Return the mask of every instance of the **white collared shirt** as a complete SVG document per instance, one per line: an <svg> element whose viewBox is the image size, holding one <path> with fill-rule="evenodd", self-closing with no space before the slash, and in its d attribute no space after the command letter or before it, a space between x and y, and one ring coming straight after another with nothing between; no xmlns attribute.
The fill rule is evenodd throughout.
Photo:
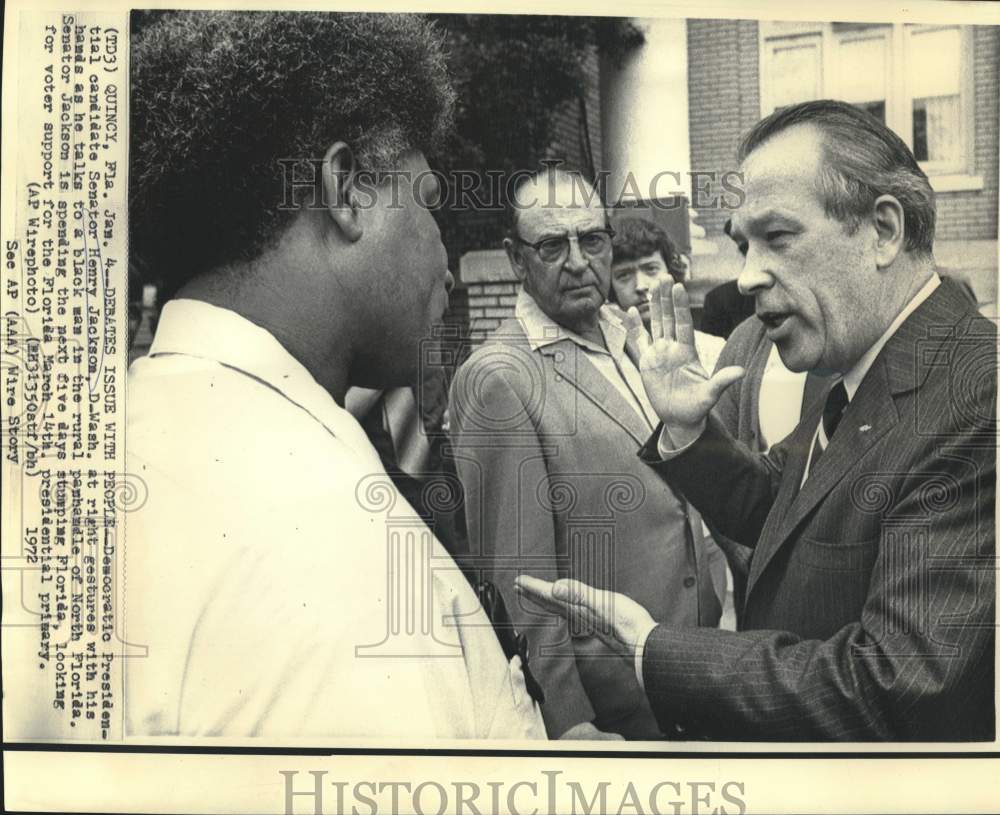
<svg viewBox="0 0 1000 815"><path fill-rule="evenodd" d="M627 330L613 310L607 306L601 306L597 320L607 347L602 347L556 323L544 313L533 298L521 288L515 308L515 316L522 322L532 351L568 338L582 349L589 360L626 400L652 430L659 421L646 393L639 370L626 351ZM712 370L724 343L721 339L699 332L695 332L696 346L708 370Z"/></svg>
<svg viewBox="0 0 1000 815"><path fill-rule="evenodd" d="M843 377L845 387L849 400L853 399L856 392L881 350L902 324L941 284L941 280L937 273L933 272L931 278L903 308L886 330L880 337Z"/></svg>
<svg viewBox="0 0 1000 815"><path fill-rule="evenodd" d="M902 324L934 291L942 282L936 271L927 282L904 307L881 336L842 378L849 402L851 401L881 350ZM800 485L802 486L810 473L813 457L816 450L816 438L821 435L824 449L829 442L825 435L821 416L813 435L806 464Z"/></svg>
<svg viewBox="0 0 1000 815"><path fill-rule="evenodd" d="M538 712L513 689L507 662L477 599L455 563L389 481L362 428L268 332L231 311L190 299L166 304L149 356L133 363L129 376L127 447L129 472L143 478L149 495L143 507L125 517L125 638L147 656L125 659L126 731L130 736L202 735L337 739L523 738L545 736Z"/></svg>

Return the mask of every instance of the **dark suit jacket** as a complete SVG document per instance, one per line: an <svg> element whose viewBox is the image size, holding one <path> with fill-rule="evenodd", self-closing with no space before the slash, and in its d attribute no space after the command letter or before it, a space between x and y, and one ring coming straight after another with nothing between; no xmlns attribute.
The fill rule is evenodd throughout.
<svg viewBox="0 0 1000 815"><path fill-rule="evenodd" d="M732 280L715 287L706 293L703 303L700 325L700 330L727 339L737 326L749 317L754 315L755 309L754 297L741 294L738 289L737 282Z"/></svg>
<svg viewBox="0 0 1000 815"><path fill-rule="evenodd" d="M526 602L523 608L512 588L520 572L550 579L569 576L624 593L646 606L657 620L676 626L717 625L722 608L708 566L723 563L720 552L702 541L700 516L634 454L652 429L570 338L532 350L520 321L512 319L502 324L459 370L452 385L450 414L457 469L465 490L470 556L462 565L476 568L502 590L515 624L530 637L530 665L547 695L542 711L550 736L556 737L580 722L593 721L598 728L634 738L655 739L661 734L633 670L594 637L571 638L566 622Z"/></svg>
<svg viewBox="0 0 1000 815"><path fill-rule="evenodd" d="M755 455L732 439L714 416L700 440L672 461L658 462L654 437L640 454L727 535L753 548L741 633L674 630L662 625L650 635L642 661L646 692L663 727L680 726L693 735L715 739L989 741L994 738L994 664L996 396L996 331L947 280L908 318L881 351L846 410L837 431L809 478L799 487L823 402L807 413L794 433L765 456Z"/></svg>
<svg viewBox="0 0 1000 815"><path fill-rule="evenodd" d="M715 366L715 371L734 365L743 367L746 372L743 378L724 391L713 412L730 435L747 446L751 452L763 452L768 444L779 443L781 439L764 440L760 426L760 396L764 375L773 346L766 334L764 324L754 316L741 322L729 336ZM714 529L712 536L726 555L733 577L737 625L741 627L746 585L753 549L726 538ZM807 409L824 400L829 384L819 377L808 376L801 404Z"/></svg>

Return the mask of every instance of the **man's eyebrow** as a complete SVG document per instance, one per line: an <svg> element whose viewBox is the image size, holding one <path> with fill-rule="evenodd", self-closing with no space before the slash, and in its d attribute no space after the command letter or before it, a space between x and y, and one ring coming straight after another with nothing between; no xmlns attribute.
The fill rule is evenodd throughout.
<svg viewBox="0 0 1000 815"><path fill-rule="evenodd" d="M796 227L801 227L800 221L789 213L776 209L768 209L761 213L747 218L743 225L745 232L733 224L728 233L731 239L738 244L746 241L746 234L760 234L776 223Z"/></svg>

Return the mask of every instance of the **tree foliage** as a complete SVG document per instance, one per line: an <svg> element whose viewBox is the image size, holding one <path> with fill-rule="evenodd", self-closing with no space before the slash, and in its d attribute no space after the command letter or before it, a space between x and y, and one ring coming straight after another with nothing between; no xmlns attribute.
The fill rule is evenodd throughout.
<svg viewBox="0 0 1000 815"><path fill-rule="evenodd" d="M617 62L645 40L640 29L628 19L573 16L476 15L434 15L434 19L447 33L450 68L458 94L455 132L447 154L438 158L445 168L509 170L533 166L541 159L552 142L555 111L585 93L585 61L594 50Z"/></svg>

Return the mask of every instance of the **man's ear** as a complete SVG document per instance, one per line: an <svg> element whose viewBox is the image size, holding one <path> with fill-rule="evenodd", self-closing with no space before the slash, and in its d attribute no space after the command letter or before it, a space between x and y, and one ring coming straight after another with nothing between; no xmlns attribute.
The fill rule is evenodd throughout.
<svg viewBox="0 0 1000 815"><path fill-rule="evenodd" d="M363 231L358 215L355 199L355 188L357 169L353 153L346 143L337 141L326 150L322 166L323 198L328 213L341 232L348 241L354 242L361 238Z"/></svg>
<svg viewBox="0 0 1000 815"><path fill-rule="evenodd" d="M903 249L905 237L905 216L901 203L892 195L881 195L874 203L875 226L877 234L876 259L878 268L885 268L891 265Z"/></svg>
<svg viewBox="0 0 1000 815"><path fill-rule="evenodd" d="M510 238L505 238L503 242L503 246L506 252L511 267L519 281L523 282L526 275L526 269L524 268L519 248L515 242Z"/></svg>

